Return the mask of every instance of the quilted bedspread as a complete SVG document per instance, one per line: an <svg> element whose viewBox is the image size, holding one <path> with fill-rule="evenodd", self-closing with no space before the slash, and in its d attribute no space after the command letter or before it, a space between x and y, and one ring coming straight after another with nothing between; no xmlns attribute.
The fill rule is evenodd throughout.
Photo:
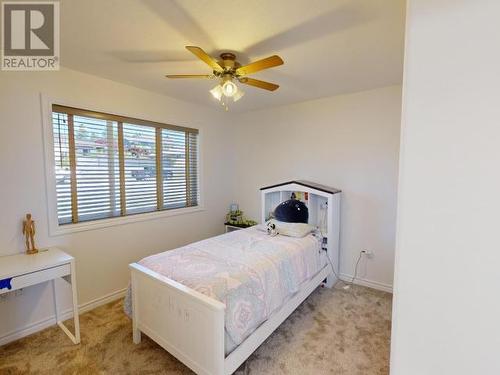
<svg viewBox="0 0 500 375"><path fill-rule="evenodd" d="M323 266L320 254L320 245L317 239L311 234L303 238L280 236L271 237L266 232L253 228L235 231L141 259L139 264L219 301L225 304L225 323L226 333L234 344L238 345L298 291L301 284L314 276Z"/></svg>

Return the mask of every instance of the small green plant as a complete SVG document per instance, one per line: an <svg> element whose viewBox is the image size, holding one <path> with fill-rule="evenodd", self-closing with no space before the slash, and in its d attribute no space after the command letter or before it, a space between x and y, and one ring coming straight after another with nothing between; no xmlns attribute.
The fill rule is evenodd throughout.
<svg viewBox="0 0 500 375"><path fill-rule="evenodd" d="M257 222L256 221L245 218L243 214L243 211L239 210L235 210L237 211L229 211L226 216L226 223L233 225L246 226L252 226L257 224Z"/></svg>

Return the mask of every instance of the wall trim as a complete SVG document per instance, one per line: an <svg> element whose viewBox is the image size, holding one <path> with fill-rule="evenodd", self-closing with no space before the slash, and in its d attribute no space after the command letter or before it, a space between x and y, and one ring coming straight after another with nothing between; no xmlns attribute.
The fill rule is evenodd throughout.
<svg viewBox="0 0 500 375"><path fill-rule="evenodd" d="M90 301L79 305L79 315L94 309L105 304L109 303L121 298L124 298L126 294L128 288L123 288ZM68 318L72 317L72 310L64 312L70 315Z"/></svg>
<svg viewBox="0 0 500 375"><path fill-rule="evenodd" d="M393 294L393 286L390 284L383 283L358 277L354 280L354 284L368 287L374 289L379 290ZM345 274L346 273L341 273L339 278L343 281L350 283L353 277L353 275Z"/></svg>
<svg viewBox="0 0 500 375"><path fill-rule="evenodd" d="M10 332L0 337L0 346L4 345L32 334L52 326L56 325L55 314L46 318ZM98 307L114 301L124 297L128 288L124 288L79 305L79 315L94 309ZM74 315L71 308L61 312L62 321L63 320L69 319Z"/></svg>

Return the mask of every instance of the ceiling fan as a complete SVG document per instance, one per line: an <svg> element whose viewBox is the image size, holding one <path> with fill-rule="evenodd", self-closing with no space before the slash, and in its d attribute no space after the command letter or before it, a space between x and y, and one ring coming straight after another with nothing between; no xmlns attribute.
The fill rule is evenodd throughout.
<svg viewBox="0 0 500 375"><path fill-rule="evenodd" d="M215 60L199 47L193 46L186 46L186 49L210 66L213 70L212 74L201 74L191 75L187 74L179 75L166 75L167 78L177 79L180 78L196 78L209 79L218 78L221 82L209 92L228 109L228 99L232 99L235 102L245 94L233 81L237 81L241 83L270 91L274 91L280 87L278 85L268 82L246 77L246 76L257 72L266 69L281 65L284 63L280 57L276 55L242 66L236 59L235 54L227 52L220 55L220 61Z"/></svg>

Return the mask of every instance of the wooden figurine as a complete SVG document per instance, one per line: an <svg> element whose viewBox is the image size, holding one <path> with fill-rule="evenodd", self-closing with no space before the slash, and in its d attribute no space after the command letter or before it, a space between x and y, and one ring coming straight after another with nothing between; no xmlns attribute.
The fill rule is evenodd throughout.
<svg viewBox="0 0 500 375"><path fill-rule="evenodd" d="M36 249L34 240L35 232L36 234L35 223L33 219L32 221L32 216L29 212L27 215L26 213L26 218L23 222L23 229L22 231L25 236L26 246L26 250L27 254L34 254L38 253L38 249Z"/></svg>

